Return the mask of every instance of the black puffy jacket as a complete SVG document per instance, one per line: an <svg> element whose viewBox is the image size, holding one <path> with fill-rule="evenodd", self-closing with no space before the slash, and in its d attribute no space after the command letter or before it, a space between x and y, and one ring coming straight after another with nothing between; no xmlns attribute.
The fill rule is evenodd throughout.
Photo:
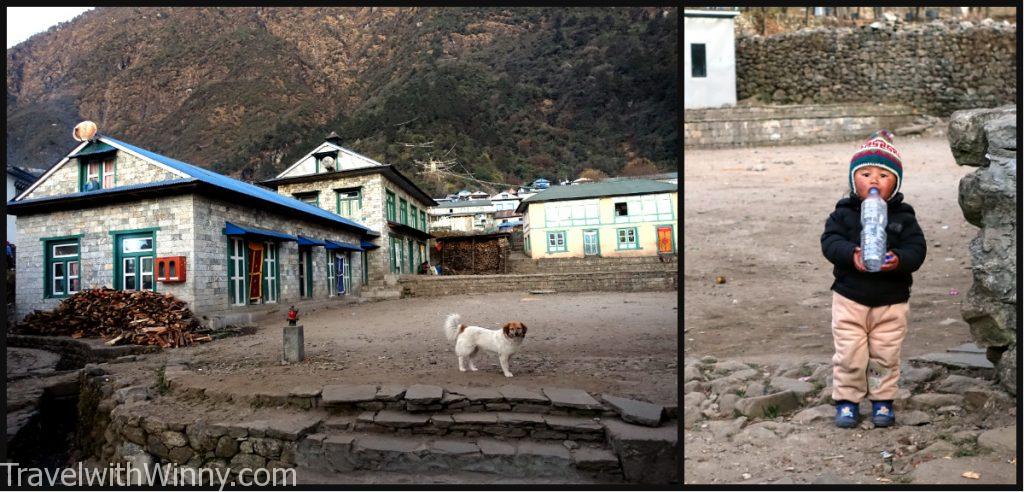
<svg viewBox="0 0 1024 492"><path fill-rule="evenodd" d="M899 266L893 271L870 273L858 271L853 262L854 249L860 245L861 224L860 219L861 199L853 194L840 200L826 222L824 232L821 237L822 253L835 267L833 272L835 279L831 289L839 294L860 304L872 307L901 303L909 300L912 281L912 273L920 268L926 257L926 240L911 206L903 202L903 193L896 193L887 203L888 218L887 235L887 249L892 251L899 259Z"/></svg>

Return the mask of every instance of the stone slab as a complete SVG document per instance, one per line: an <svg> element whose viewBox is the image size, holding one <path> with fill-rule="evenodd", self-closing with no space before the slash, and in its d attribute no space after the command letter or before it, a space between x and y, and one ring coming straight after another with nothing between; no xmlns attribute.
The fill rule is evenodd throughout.
<svg viewBox="0 0 1024 492"><path fill-rule="evenodd" d="M507 401L514 403L521 403L545 405L550 404L550 400L545 396L539 392L527 389L523 387L515 385L506 385L498 388L497 389Z"/></svg>
<svg viewBox="0 0 1024 492"><path fill-rule="evenodd" d="M356 448L359 449L387 453L413 453L417 451L422 444L418 439L411 439L387 436L377 434L361 435L355 441Z"/></svg>
<svg viewBox="0 0 1024 492"><path fill-rule="evenodd" d="M679 457L678 432L675 423L655 428L635 425L612 419L602 421L613 449L621 462L625 478L631 482L649 484L667 484L679 480Z"/></svg>
<svg viewBox="0 0 1024 492"><path fill-rule="evenodd" d="M374 424L397 428L403 428L421 426L427 425L431 417L427 415L418 415L392 410L380 410L373 419Z"/></svg>
<svg viewBox="0 0 1024 492"><path fill-rule="evenodd" d="M455 387L448 387L447 392L458 394L465 396L471 404L496 403L504 401L504 396L497 390L490 388L472 387L459 386Z"/></svg>
<svg viewBox="0 0 1024 492"><path fill-rule="evenodd" d="M531 424L538 424L543 425L545 422L543 415L532 413L506 412L498 412L498 420L500 423L512 425Z"/></svg>
<svg viewBox="0 0 1024 492"><path fill-rule="evenodd" d="M396 385L382 385L378 390L376 394L376 399L383 401L397 401L401 399L406 390L404 386Z"/></svg>
<svg viewBox="0 0 1024 492"><path fill-rule="evenodd" d="M508 442L489 438L482 438L477 440L477 444L484 455L492 457L507 457L514 456L516 452L516 447Z"/></svg>
<svg viewBox="0 0 1024 492"><path fill-rule="evenodd" d="M323 387L321 395L321 402L325 405L335 405L354 404L364 402L374 401L377 393L377 385L351 385L343 384L341 385L329 385Z"/></svg>
<svg viewBox="0 0 1024 492"><path fill-rule="evenodd" d="M443 389L438 386L417 384L409 387L406 391L405 396L405 400L410 403L418 405L428 405L434 403L440 402L443 396Z"/></svg>
<svg viewBox="0 0 1024 492"><path fill-rule="evenodd" d="M980 347L973 343L969 342L947 349L947 353L948 352L972 353L977 354L985 354L986 350Z"/></svg>
<svg viewBox="0 0 1024 492"><path fill-rule="evenodd" d="M911 360L916 361L940 364L949 367L967 369L994 369L993 364L988 360L984 354L959 352L942 352L927 354L911 358Z"/></svg>
<svg viewBox="0 0 1024 492"><path fill-rule="evenodd" d="M572 460L572 454L560 443L556 444L531 441L522 441L518 444L517 451L517 455L535 456L540 457L546 461L557 460L564 460L568 461Z"/></svg>
<svg viewBox="0 0 1024 492"><path fill-rule="evenodd" d="M550 399L551 405L557 407L572 408L588 410L598 410L603 409L603 406L586 392L578 389L558 388L543 388L542 391L546 397Z"/></svg>
<svg viewBox="0 0 1024 492"><path fill-rule="evenodd" d="M464 413L458 413L451 415L456 424L477 424L481 425L498 424L498 413L472 412L466 412Z"/></svg>
<svg viewBox="0 0 1024 492"><path fill-rule="evenodd" d="M266 430L265 432L267 437L292 441L296 440L311 432L322 422L323 418L317 415L299 414L267 421Z"/></svg>
<svg viewBox="0 0 1024 492"><path fill-rule="evenodd" d="M462 441L441 439L434 441L428 446L431 453L458 455L476 454L480 452L480 448L474 443Z"/></svg>
<svg viewBox="0 0 1024 492"><path fill-rule="evenodd" d="M979 447L990 449L998 453L1009 457L1016 456L1016 434L1016 426L1010 426L1006 427L993 429L987 431L978 436L977 441Z"/></svg>
<svg viewBox="0 0 1024 492"><path fill-rule="evenodd" d="M602 393L601 398L619 413L621 419L627 422L654 427L659 426L665 409L662 406L642 401L618 397Z"/></svg>
<svg viewBox="0 0 1024 492"><path fill-rule="evenodd" d="M574 432L592 432L602 430L602 425L592 419L586 418L551 415L545 415L544 419L548 426L555 430Z"/></svg>
<svg viewBox="0 0 1024 492"><path fill-rule="evenodd" d="M588 446L576 449L572 451L572 456L577 468L583 470L596 470L618 468L619 464L617 456L610 449L590 447Z"/></svg>

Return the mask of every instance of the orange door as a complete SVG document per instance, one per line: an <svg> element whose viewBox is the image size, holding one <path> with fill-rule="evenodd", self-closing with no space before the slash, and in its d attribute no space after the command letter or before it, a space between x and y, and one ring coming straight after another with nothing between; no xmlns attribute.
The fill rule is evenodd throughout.
<svg viewBox="0 0 1024 492"><path fill-rule="evenodd" d="M668 226L661 226L657 228L658 246L658 253L672 253L674 252L672 232L672 227Z"/></svg>

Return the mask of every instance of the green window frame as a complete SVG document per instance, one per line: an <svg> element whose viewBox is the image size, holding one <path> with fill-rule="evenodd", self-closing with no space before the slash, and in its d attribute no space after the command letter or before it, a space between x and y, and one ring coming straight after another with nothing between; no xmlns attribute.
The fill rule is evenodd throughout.
<svg viewBox="0 0 1024 492"><path fill-rule="evenodd" d="M228 261L227 265L229 292L229 300L231 305L240 306L248 304L248 257L244 238L237 236L227 236L227 247Z"/></svg>
<svg viewBox="0 0 1024 492"><path fill-rule="evenodd" d="M386 192L386 206L387 220L394 222L395 220L396 213L395 194L389 190L385 190Z"/></svg>
<svg viewBox="0 0 1024 492"><path fill-rule="evenodd" d="M300 297L305 298L311 298L313 295L313 274L312 247L303 246L299 248L298 275L300 290Z"/></svg>
<svg viewBox="0 0 1024 492"><path fill-rule="evenodd" d="M336 213L341 216L351 218L356 216L358 211L360 211L362 206L362 190L359 188L352 190L335 190L336 202Z"/></svg>
<svg viewBox="0 0 1024 492"><path fill-rule="evenodd" d="M320 191L312 191L310 192L304 192L294 193L293 197L303 202L314 206L319 207L319 199Z"/></svg>
<svg viewBox="0 0 1024 492"><path fill-rule="evenodd" d="M640 250L639 240L637 227L629 227L625 228L616 228L617 250Z"/></svg>
<svg viewBox="0 0 1024 492"><path fill-rule="evenodd" d="M419 212L421 228L424 231L428 231L428 224L426 218L426 212L422 210Z"/></svg>
<svg viewBox="0 0 1024 492"><path fill-rule="evenodd" d="M562 230L563 231L548 231L546 237L547 251L548 253L563 252L568 252L566 231Z"/></svg>
<svg viewBox="0 0 1024 492"><path fill-rule="evenodd" d="M134 229L133 230L115 231L109 232L113 237L113 284L115 290L124 290L139 291L146 290L157 292L157 284L154 270L157 253L157 232L159 228ZM147 247L146 239L149 240L148 249L143 249ZM150 287L146 287L148 277Z"/></svg>
<svg viewBox="0 0 1024 492"><path fill-rule="evenodd" d="M408 212L407 208L408 204L404 198L399 198L400 208L399 206L400 214L400 223L404 224L408 224Z"/></svg>
<svg viewBox="0 0 1024 492"><path fill-rule="evenodd" d="M117 168L115 156L109 156L102 158L86 158L80 159L79 176L79 191L87 191L86 186L90 180L95 179L97 184L95 190L115 187L117 183ZM95 165L95 172L93 172L93 165ZM108 184L108 177L110 180Z"/></svg>
<svg viewBox="0 0 1024 492"><path fill-rule="evenodd" d="M414 205L410 205L411 224L410 225L414 228L419 229L418 222L418 209Z"/></svg>
<svg viewBox="0 0 1024 492"><path fill-rule="evenodd" d="M263 304L279 303L280 299L280 272L279 243L275 241L264 241L264 246L263 263L264 261L263 275L261 280L262 284Z"/></svg>
<svg viewBox="0 0 1024 492"><path fill-rule="evenodd" d="M81 290L81 252L80 235L60 238L45 239L43 242L45 259L44 266L44 298L65 298Z"/></svg>

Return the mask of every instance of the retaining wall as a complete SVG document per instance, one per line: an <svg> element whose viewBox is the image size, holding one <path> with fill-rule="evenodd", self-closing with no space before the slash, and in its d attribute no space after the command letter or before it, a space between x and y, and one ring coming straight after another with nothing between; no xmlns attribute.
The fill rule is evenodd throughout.
<svg viewBox="0 0 1024 492"><path fill-rule="evenodd" d="M453 295L486 292L499 292L545 290L560 292L599 291L662 291L678 289L678 271L674 269L657 271L598 272L558 273L552 274L492 275L450 276L428 276L402 277L399 282L403 297Z"/></svg>

